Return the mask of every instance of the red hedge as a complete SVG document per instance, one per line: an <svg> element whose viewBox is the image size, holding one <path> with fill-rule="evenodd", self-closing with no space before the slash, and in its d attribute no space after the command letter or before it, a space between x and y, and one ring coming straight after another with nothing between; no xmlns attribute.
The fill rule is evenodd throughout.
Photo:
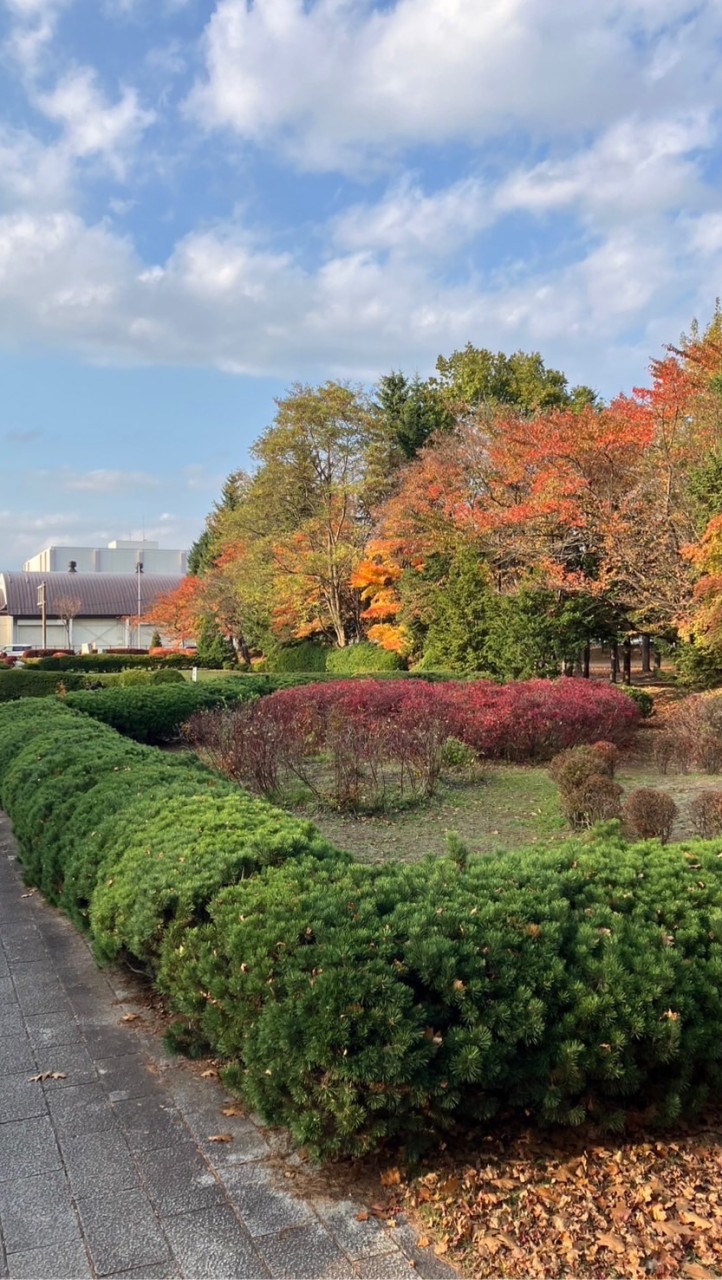
<svg viewBox="0 0 722 1280"><path fill-rule="evenodd" d="M264 713L283 725L288 732L323 742L331 718L342 718L366 733L378 721L398 722L399 730L431 720L443 722L448 736L460 738L485 758L499 758L517 761L547 760L568 747L603 740L621 747L629 743L640 721L638 707L622 690L600 683L568 678L557 681L534 680L501 686L485 681L432 684L423 682L359 680L313 684L279 691L263 700Z"/></svg>

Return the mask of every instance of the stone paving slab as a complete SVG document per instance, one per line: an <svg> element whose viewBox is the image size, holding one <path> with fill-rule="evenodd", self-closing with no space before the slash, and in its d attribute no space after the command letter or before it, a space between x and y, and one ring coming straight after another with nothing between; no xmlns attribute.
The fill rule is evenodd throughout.
<svg viewBox="0 0 722 1280"><path fill-rule="evenodd" d="M9 821L0 814L0 1280L74 1280L81 1277L138 1280L364 1280L391 1280L416 1274L424 1280L443 1280L456 1274L440 1260L419 1249L408 1225L391 1231L373 1217L359 1222L360 1202L317 1194L293 1195L292 1178L301 1162L288 1148L287 1135L264 1128L250 1116L220 1116L228 1097L215 1079L200 1079L186 1062L167 1056L159 1039L122 1020L124 1012L138 1012L137 989L121 972L98 972L86 943L66 918L24 887ZM233 1135L230 1143L213 1144L208 1139L220 1130ZM56 1073L61 1079L32 1080L43 1073Z"/></svg>

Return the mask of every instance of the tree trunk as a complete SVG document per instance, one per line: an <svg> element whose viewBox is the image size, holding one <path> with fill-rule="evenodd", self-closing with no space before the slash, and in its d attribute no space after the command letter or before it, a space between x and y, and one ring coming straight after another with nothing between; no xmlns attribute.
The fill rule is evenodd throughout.
<svg viewBox="0 0 722 1280"><path fill-rule="evenodd" d="M583 651L581 650L575 655L574 666L574 677L582 677L583 673Z"/></svg>
<svg viewBox="0 0 722 1280"><path fill-rule="evenodd" d="M660 650L655 647L654 654L654 660L655 670L660 670L662 663L662 655Z"/></svg>
<svg viewBox="0 0 722 1280"><path fill-rule="evenodd" d="M623 644L623 683L626 685L631 685L631 660L632 652L631 641L629 637L625 637Z"/></svg>
<svg viewBox="0 0 722 1280"><path fill-rule="evenodd" d="M618 643L615 639L610 646L610 681L616 684L619 672L619 654Z"/></svg>
<svg viewBox="0 0 722 1280"><path fill-rule="evenodd" d="M232 643L238 657L245 665L250 665L251 657L250 651L243 635L232 637Z"/></svg>
<svg viewBox="0 0 722 1280"><path fill-rule="evenodd" d="M648 674L651 670L651 637L647 634L642 634L642 672Z"/></svg>
<svg viewBox="0 0 722 1280"><path fill-rule="evenodd" d="M585 679L590 679L591 646L588 640L583 649L582 668L582 674Z"/></svg>

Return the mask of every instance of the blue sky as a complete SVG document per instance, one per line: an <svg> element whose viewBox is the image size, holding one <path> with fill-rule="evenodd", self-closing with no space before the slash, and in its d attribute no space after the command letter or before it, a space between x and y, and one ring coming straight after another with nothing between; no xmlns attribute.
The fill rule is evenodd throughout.
<svg viewBox="0 0 722 1280"><path fill-rule="evenodd" d="M722 4L717 0L186 0L0 0L0 567L13 567L49 541L88 543L145 532L171 546L192 541L227 472L248 462L248 446L274 415L273 399L293 382L342 377L369 384L392 368L429 374L437 357L465 344L540 351L548 362L608 396L644 381L649 360L697 317L706 321L722 288Z"/></svg>

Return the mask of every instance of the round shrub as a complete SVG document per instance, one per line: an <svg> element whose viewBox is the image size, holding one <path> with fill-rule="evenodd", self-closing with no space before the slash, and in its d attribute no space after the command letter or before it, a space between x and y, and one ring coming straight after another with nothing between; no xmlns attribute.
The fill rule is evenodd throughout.
<svg viewBox="0 0 722 1280"><path fill-rule="evenodd" d="M449 737L443 744L441 751L441 760L443 765L448 768L470 768L476 761L477 757L471 748L457 738Z"/></svg>
<svg viewBox="0 0 722 1280"><path fill-rule="evenodd" d="M620 755L619 748L612 743L600 741L593 744L592 749L604 762L605 770L610 777L614 777L618 764Z"/></svg>
<svg viewBox="0 0 722 1280"><path fill-rule="evenodd" d="M590 773L576 785L560 791L560 800L562 811L573 829L577 830L593 826L597 823L617 819L621 816L621 800L623 793L623 788L604 773Z"/></svg>
<svg viewBox="0 0 722 1280"><path fill-rule="evenodd" d="M549 766L549 774L563 793L575 790L586 782L589 778L598 776L613 777L614 767L612 759L607 752L598 750L596 746L586 746L582 745L563 751L553 758Z"/></svg>
<svg viewBox="0 0 722 1280"><path fill-rule="evenodd" d="M665 843L669 840L678 809L672 797L663 792L650 788L641 788L632 792L625 800L622 811L623 824L626 833L633 839L648 839L655 838Z"/></svg>
<svg viewBox="0 0 722 1280"><path fill-rule="evenodd" d="M694 798L689 807L690 822L695 833L704 839L712 839L722 834L722 791L705 791Z"/></svg>

